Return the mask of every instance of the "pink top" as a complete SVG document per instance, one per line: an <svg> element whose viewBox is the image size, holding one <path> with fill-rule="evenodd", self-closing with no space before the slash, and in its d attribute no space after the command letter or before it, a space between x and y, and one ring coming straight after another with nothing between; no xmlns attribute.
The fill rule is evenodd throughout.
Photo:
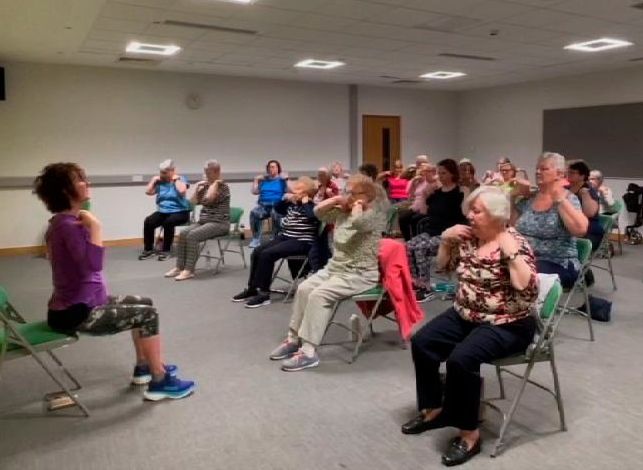
<svg viewBox="0 0 643 470"><path fill-rule="evenodd" d="M407 199L408 197L407 184L408 186L408 180L400 177L395 177L391 176L387 179L389 187L388 190L389 198L394 199Z"/></svg>
<svg viewBox="0 0 643 470"><path fill-rule="evenodd" d="M413 197L413 201L410 207L410 209L417 213L426 214L427 212L426 196L425 192L428 185L428 181L422 180L416 185Z"/></svg>

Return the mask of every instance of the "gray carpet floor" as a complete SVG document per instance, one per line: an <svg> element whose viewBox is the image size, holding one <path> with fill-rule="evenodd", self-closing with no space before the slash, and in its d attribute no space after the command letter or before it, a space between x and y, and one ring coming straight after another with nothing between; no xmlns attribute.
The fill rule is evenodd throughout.
<svg viewBox="0 0 643 470"><path fill-rule="evenodd" d="M181 366L181 374L199 382L194 396L177 402L143 403L140 390L127 385L134 357L127 333L107 338L84 338L59 354L84 385L81 395L93 415L82 419L73 408L49 414L43 411L42 395L56 387L30 358L4 363L0 385L0 470L73 469L396 469L441 468L440 456L454 429L445 429L414 436L402 436L398 427L415 414L415 385L410 351L401 348L393 325L383 322L375 325L379 334L370 341L354 364L347 364L348 351L340 346L322 347L320 368L297 373L284 373L266 356L285 334L291 306L278 301L259 309L247 309L229 299L243 287L248 273L233 256L217 276L202 272L197 279L179 283L162 277L173 261L137 261L135 249L108 249L106 274L112 293L134 293L152 296L161 314L166 359ZM464 468L492 469L643 469L643 375L641 361L643 354L643 246L626 246L624 255L614 259L619 290L613 293L606 273L596 271L595 293L614 301L613 322L595 325L596 342L589 343L584 319L566 317L556 348L569 431L559 432L554 399L537 388L528 388L508 435L506 450L496 459L489 458L489 446L498 429L498 417L490 410L483 426L483 451ZM42 318L50 289L50 271L46 260L27 257L0 258L0 283L7 288L16 307L29 319ZM487 397L498 392L492 367L483 367ZM438 301L422 305L429 318L443 311L449 304ZM544 363L536 367L534 377L548 383L552 379ZM509 395L516 390L517 379L506 379ZM355 307L346 305L340 313L347 317ZM335 340L346 339L346 332L334 331Z"/></svg>

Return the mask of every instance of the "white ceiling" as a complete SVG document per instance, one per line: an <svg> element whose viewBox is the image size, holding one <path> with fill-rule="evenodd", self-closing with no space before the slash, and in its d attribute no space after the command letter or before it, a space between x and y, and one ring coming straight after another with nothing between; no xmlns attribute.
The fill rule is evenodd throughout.
<svg viewBox="0 0 643 470"><path fill-rule="evenodd" d="M391 85L395 78L417 80L422 83L398 85L403 87L461 90L596 71L643 65L643 61L630 61L643 56L643 10L631 8L638 1L618 0L255 0L254 4L246 5L215 0L0 0L0 60L64 63L274 78L361 84ZM117 64L130 40L182 46L182 52L155 65ZM563 46L571 42L594 39L605 36L628 40L636 44L627 48L590 54L563 50ZM295 69L292 64L307 58L345 61L347 66L328 71ZM258 31L252 35L161 24L170 20ZM438 70L467 72L468 76L448 81L420 81L419 75ZM442 57L441 52L493 57L493 62Z"/></svg>

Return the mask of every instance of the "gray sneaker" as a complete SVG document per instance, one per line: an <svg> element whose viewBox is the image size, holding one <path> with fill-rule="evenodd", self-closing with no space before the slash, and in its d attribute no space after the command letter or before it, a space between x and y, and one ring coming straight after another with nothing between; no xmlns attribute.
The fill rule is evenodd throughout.
<svg viewBox="0 0 643 470"><path fill-rule="evenodd" d="M319 358L316 352L312 357L306 356L303 351L299 350L293 356L287 359L282 362L281 370L290 372L293 371L299 371L308 368L318 367L319 363Z"/></svg>
<svg viewBox="0 0 643 470"><path fill-rule="evenodd" d="M290 358L293 355L299 350L299 342L291 342L286 339L276 348L272 351L269 357L272 360L281 360Z"/></svg>

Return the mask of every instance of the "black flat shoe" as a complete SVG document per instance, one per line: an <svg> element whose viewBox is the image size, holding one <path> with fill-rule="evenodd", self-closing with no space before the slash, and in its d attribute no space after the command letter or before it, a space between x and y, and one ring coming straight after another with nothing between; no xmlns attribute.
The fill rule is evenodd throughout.
<svg viewBox="0 0 643 470"><path fill-rule="evenodd" d="M462 464L466 462L481 451L481 439L479 438L472 448L468 449L465 441L459 437L452 440L448 450L442 457L442 464L446 466L454 466Z"/></svg>
<svg viewBox="0 0 643 470"><path fill-rule="evenodd" d="M419 415L406 423L402 425L401 430L403 434L419 434L429 430L441 428L447 426L447 425L442 414L439 415L433 419L426 421L424 414L420 413Z"/></svg>

